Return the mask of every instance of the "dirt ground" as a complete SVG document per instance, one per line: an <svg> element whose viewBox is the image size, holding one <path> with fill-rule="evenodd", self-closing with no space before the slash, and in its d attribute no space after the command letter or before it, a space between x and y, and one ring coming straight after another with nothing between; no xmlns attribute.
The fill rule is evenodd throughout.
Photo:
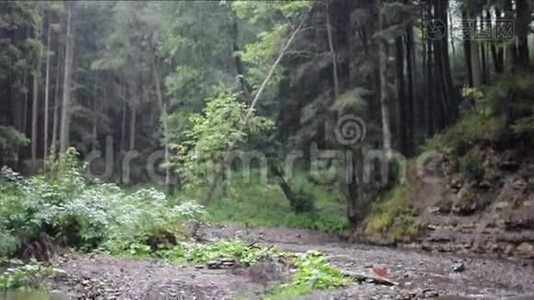
<svg viewBox="0 0 534 300"><path fill-rule="evenodd" d="M348 273L369 274L369 268L373 265L384 265L390 269L390 278L400 284L394 287L369 283L355 283L341 289L316 292L299 298L304 299L451 299L464 299L468 297L478 299L534 299L534 262L502 260L428 253L391 248L347 243L335 235L305 230L273 228L248 228L232 225L214 225L203 230L203 237L209 240L228 238L238 238L268 245L274 244L282 248L298 252L314 249L325 253L331 262ZM69 298L88 299L206 299L259 299L268 286L269 276L261 276L251 270L236 269L210 270L203 266L171 264L157 259L142 259L120 258L97 254L89 255L67 254L58 259L57 266L63 270L61 287L56 288L68 291ZM466 268L461 272L453 272L451 268L460 263Z"/></svg>

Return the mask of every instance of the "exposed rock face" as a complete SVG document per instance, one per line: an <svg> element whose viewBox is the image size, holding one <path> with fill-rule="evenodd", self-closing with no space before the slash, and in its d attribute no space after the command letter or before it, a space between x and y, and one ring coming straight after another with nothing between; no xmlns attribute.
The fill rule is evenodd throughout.
<svg viewBox="0 0 534 300"><path fill-rule="evenodd" d="M477 150L481 161L474 165L477 169L476 176L468 176L458 170L452 174L450 168L442 172L443 176L439 181L427 182L421 180L417 183L418 187L412 196L415 203L425 203L421 208L424 232L418 241L419 247L426 250L444 252L472 252L507 257L534 259L534 155L528 151L509 150L500 152L490 149ZM450 157L442 161L454 161Z"/></svg>

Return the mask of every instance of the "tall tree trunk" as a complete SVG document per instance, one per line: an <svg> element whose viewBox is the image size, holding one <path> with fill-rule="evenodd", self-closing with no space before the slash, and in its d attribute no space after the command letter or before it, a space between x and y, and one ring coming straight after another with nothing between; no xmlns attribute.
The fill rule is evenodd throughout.
<svg viewBox="0 0 534 300"><path fill-rule="evenodd" d="M326 22L327 36L330 54L332 59L332 67L334 87L334 94L336 98L338 97L339 93L339 84L337 64L337 60L336 53L334 47L332 33L332 26L330 18L330 10L329 12L330 4L330 0L327 0L326 3L327 8L326 9Z"/></svg>
<svg viewBox="0 0 534 300"><path fill-rule="evenodd" d="M504 71L503 66L503 55L502 46L499 46L498 50L497 48L497 42L493 40L490 44L490 48L492 59L493 60L495 73L499 74L503 72ZM493 32L494 29L492 25L492 20L490 11L488 10L486 13L486 23L489 27L490 32ZM500 22L501 16L501 12L499 9L495 9L496 21L498 23Z"/></svg>
<svg viewBox="0 0 534 300"><path fill-rule="evenodd" d="M93 110L94 116L93 114L92 134L92 150L94 151L97 149L98 145L98 131L99 111L100 109L98 105L98 104L96 97L93 101ZM106 99L106 97L103 98Z"/></svg>
<svg viewBox="0 0 534 300"><path fill-rule="evenodd" d="M433 82L434 82L434 73L433 62L435 54L434 51L435 46L432 40L425 38L424 41L426 41L426 80L426 94L424 106L425 106L425 116L426 121L427 137L431 137L434 133L434 115L433 111L434 101L434 97L436 96ZM433 18L430 5L427 5L427 21Z"/></svg>
<svg viewBox="0 0 534 300"><path fill-rule="evenodd" d="M403 37L399 37L395 39L395 50L396 76L397 98L397 123L396 127L397 131L398 147L403 154L407 154L407 130L407 110L405 90L406 90L404 77L405 75L404 46Z"/></svg>
<svg viewBox="0 0 534 300"><path fill-rule="evenodd" d="M50 44L51 28L49 23L47 33L47 40L46 59L45 92L44 116L44 136L43 157L46 162L48 151L48 139L49 131L48 133L49 117L49 93L50 71Z"/></svg>
<svg viewBox="0 0 534 300"><path fill-rule="evenodd" d="M516 65L517 69L524 69L528 67L529 62L529 58L528 35L530 30L529 26L531 22L531 12L529 6L529 0L516 0L516 16L517 38L518 42L517 49L518 47L517 56L518 54Z"/></svg>
<svg viewBox="0 0 534 300"><path fill-rule="evenodd" d="M450 37L450 43L452 52L452 56L454 63L456 60L456 48L454 36L455 35L451 34ZM453 25L453 20L451 12L448 12L447 14L449 26L449 29L448 29L450 33L453 33L454 28Z"/></svg>
<svg viewBox="0 0 534 300"><path fill-rule="evenodd" d="M129 150L134 150L135 148L136 127L136 120L137 108L137 104L133 104L130 108L131 109L130 122L130 131Z"/></svg>
<svg viewBox="0 0 534 300"><path fill-rule="evenodd" d="M67 13L66 38L65 61L64 65L63 88L60 133L60 152L64 154L69 144L70 111L71 93L72 84L71 83L72 79L73 59L74 33L72 29L72 7L74 2L66 2L65 3Z"/></svg>
<svg viewBox="0 0 534 300"><path fill-rule="evenodd" d="M468 32L464 30L463 40L464 56L466 65L467 77L469 85L470 86L472 87L474 83L473 82L473 75L472 60L471 58L472 54L471 47L471 43L470 39L473 37L470 37ZM462 24L468 24L468 16L467 11L463 10L462 11Z"/></svg>
<svg viewBox="0 0 534 300"><path fill-rule="evenodd" d="M505 55L504 53L505 58L504 69L505 73L511 73L514 68L514 66L516 58L515 49L516 51L515 43L511 41L509 41L505 49ZM504 19L507 20L512 20L514 15L512 7L512 0L504 0L504 6L503 4L504 12ZM517 24L514 25L517 26Z"/></svg>
<svg viewBox="0 0 534 300"><path fill-rule="evenodd" d="M481 79L483 84L487 84L489 80L489 74L487 62L487 53L486 49L487 43L486 41L482 41L480 44L482 73L482 77ZM487 30L483 15L480 18L481 23L480 26L483 33L485 29L486 30Z"/></svg>
<svg viewBox="0 0 534 300"><path fill-rule="evenodd" d="M391 146L391 140L390 117L389 105L387 91L387 55L384 43L386 42L379 38L378 42L378 62L379 84L379 101L381 108L382 129L383 139L383 148L388 158L392 157ZM376 4L378 9L378 27L381 32L384 28L384 17L382 11L382 0L376 0Z"/></svg>
<svg viewBox="0 0 534 300"><path fill-rule="evenodd" d="M243 98L247 101L251 101L251 88L245 78L245 72L243 64L241 58L241 56L236 54L240 51L239 42L238 19L234 12L232 15L233 22L232 26L233 48L235 63L237 73L243 94Z"/></svg>
<svg viewBox="0 0 534 300"><path fill-rule="evenodd" d="M406 58L408 81L407 113L408 145L408 155L411 155L413 150L416 143L415 138L415 130L417 122L415 116L419 115L416 108L416 103L417 105L415 86L416 82L415 65L415 46L414 39L413 22L409 22L407 26L406 33Z"/></svg>
<svg viewBox="0 0 534 300"><path fill-rule="evenodd" d="M28 113L29 93L30 89L28 81L28 75L22 75L24 76L23 81L24 95L23 102L23 106L22 127L22 132L27 136L28 132L28 128L27 124L28 122Z"/></svg>
<svg viewBox="0 0 534 300"><path fill-rule="evenodd" d="M170 165L169 137L168 126L168 121L167 104L163 97L161 82L158 71L157 67L156 58L152 56L152 72L154 83L156 90L158 105L160 109L163 126L164 159L166 168L165 169L165 186L166 194L172 194L174 190L175 182L174 178L172 175Z"/></svg>
<svg viewBox="0 0 534 300"><path fill-rule="evenodd" d="M470 53L472 72L472 86L476 88L480 88L482 84L482 78L480 56L480 52L479 43L476 39L472 38L471 37L470 44ZM472 22L476 22L475 18L474 20L473 18ZM475 27L476 29L476 24Z"/></svg>
<svg viewBox="0 0 534 300"><path fill-rule="evenodd" d="M39 79L38 70L35 70L32 77L33 77L32 98L32 124L31 128L32 133L31 134L31 153L32 169L37 168L37 154L38 120L38 81ZM31 170L34 171L36 170Z"/></svg>
<svg viewBox="0 0 534 300"><path fill-rule="evenodd" d="M429 129L430 125L427 112L428 112L428 98L431 97L431 90L429 90L429 76L430 76L428 64L429 60L430 50L429 51L430 43L428 37L427 39L428 34L423 25L421 29L421 33L420 40L421 38L422 58L422 63L421 64L422 68L421 72L423 77L426 81L422 81L423 90L422 95L426 95L426 97L419 97L419 103L418 103L420 119L419 127L424 134L424 136L428 136ZM423 8L421 11L421 20L426 20L427 22L429 18L425 16L425 11Z"/></svg>
<svg viewBox="0 0 534 300"><path fill-rule="evenodd" d="M126 97L127 97L123 87L122 86L118 89L120 89L122 97L121 97L123 102L122 105L121 127L121 142L120 147L121 153L126 151L125 150L126 146L125 147L126 139L126 131L127 105Z"/></svg>
<svg viewBox="0 0 534 300"><path fill-rule="evenodd" d="M61 89L60 83L62 66L61 64L63 60L63 52L58 38L57 48L58 50L56 72L55 84L54 99L54 107L53 122L52 133L51 150L51 154L55 156L58 144L57 137L59 122L60 104L59 97L59 93Z"/></svg>

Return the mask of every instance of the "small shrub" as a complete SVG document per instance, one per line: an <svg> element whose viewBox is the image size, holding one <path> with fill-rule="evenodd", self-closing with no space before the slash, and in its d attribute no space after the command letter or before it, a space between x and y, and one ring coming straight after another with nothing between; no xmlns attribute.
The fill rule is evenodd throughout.
<svg viewBox="0 0 534 300"><path fill-rule="evenodd" d="M479 180L484 176L484 167L483 169L484 162L482 157L476 153L470 152L465 155L459 158L459 165L460 171L464 173L467 177L472 179Z"/></svg>
<svg viewBox="0 0 534 300"><path fill-rule="evenodd" d="M10 265L0 276L0 289L7 290L26 288L39 288L44 278L52 274L61 271L50 267L44 266L35 262L27 265L20 265L20 262L14 261L8 261L7 264Z"/></svg>
<svg viewBox="0 0 534 300"><path fill-rule="evenodd" d="M240 264L247 266L251 265L261 260L280 255L282 253L277 247L260 247L246 244L240 240L227 241L223 240L208 244L194 244L186 253L186 260L198 263L205 263L216 259L229 258L235 259Z"/></svg>
<svg viewBox="0 0 534 300"><path fill-rule="evenodd" d="M408 203L409 189L406 185L399 185L382 195L377 202L371 204L370 210L364 221L364 226L365 232L369 237L382 240L386 240L390 242L396 242L413 237L418 233L419 229L418 214L417 210Z"/></svg>
<svg viewBox="0 0 534 300"><path fill-rule="evenodd" d="M321 290L326 289L340 287L349 283L352 281L349 277L344 275L340 269L330 264L324 255L317 251L309 251L301 256L294 256L294 265L296 269L289 282L276 287L271 291L267 298L284 298L290 296L294 296L306 294L317 289Z"/></svg>
<svg viewBox="0 0 534 300"><path fill-rule="evenodd" d="M19 242L17 238L11 234L6 232L3 232L0 228L0 257L9 257L14 254L17 249L19 246Z"/></svg>

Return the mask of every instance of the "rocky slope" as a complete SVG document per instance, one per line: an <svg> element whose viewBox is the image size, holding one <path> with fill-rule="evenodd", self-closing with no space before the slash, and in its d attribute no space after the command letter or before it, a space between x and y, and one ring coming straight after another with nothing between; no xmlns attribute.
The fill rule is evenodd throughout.
<svg viewBox="0 0 534 300"><path fill-rule="evenodd" d="M421 221L422 234L411 246L443 252L458 252L481 253L505 257L512 257L534 259L534 150L527 146L516 147L512 150L501 147L479 143L460 158L450 154L434 155L424 166L425 170L418 175L412 182L411 202L421 210Z"/></svg>

